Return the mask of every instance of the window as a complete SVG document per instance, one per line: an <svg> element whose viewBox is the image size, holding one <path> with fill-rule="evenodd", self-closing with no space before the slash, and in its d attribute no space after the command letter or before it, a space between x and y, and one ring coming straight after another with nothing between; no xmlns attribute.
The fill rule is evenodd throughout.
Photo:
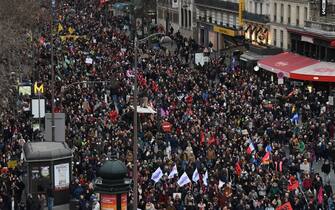
<svg viewBox="0 0 335 210"><path fill-rule="evenodd" d="M163 19L163 11L160 7L158 10L158 17L159 19Z"/></svg>
<svg viewBox="0 0 335 210"><path fill-rule="evenodd" d="M292 24L291 23L291 5L288 5L288 25Z"/></svg>
<svg viewBox="0 0 335 210"><path fill-rule="evenodd" d="M277 3L274 3L274 22L277 22Z"/></svg>
<svg viewBox="0 0 335 210"><path fill-rule="evenodd" d="M256 1L255 4L254 13L257 14L258 7L257 9L258 6L258 3Z"/></svg>
<svg viewBox="0 0 335 210"><path fill-rule="evenodd" d="M269 2L268 4L267 2L266 7L266 15L269 15L270 13L269 9L270 10Z"/></svg>
<svg viewBox="0 0 335 210"><path fill-rule="evenodd" d="M189 16L188 14L189 20L189 27L192 27L192 20L191 15L191 11L189 9Z"/></svg>
<svg viewBox="0 0 335 210"><path fill-rule="evenodd" d="M260 13L262 16L263 12L263 3L260 3Z"/></svg>
<svg viewBox="0 0 335 210"><path fill-rule="evenodd" d="M273 32L273 45L276 46L277 44L277 40L276 42L277 36L277 29L274 29Z"/></svg>
<svg viewBox="0 0 335 210"><path fill-rule="evenodd" d="M174 18L174 22L175 24L179 24L179 14L177 13L175 13L173 14Z"/></svg>
<svg viewBox="0 0 335 210"><path fill-rule="evenodd" d="M184 9L184 17L185 15L184 25L187 29L188 25L188 21L186 20L188 20L187 15L187 11L188 10Z"/></svg>
<svg viewBox="0 0 335 210"><path fill-rule="evenodd" d="M280 22L283 23L284 7L284 4L281 4L280 13Z"/></svg>
<svg viewBox="0 0 335 210"><path fill-rule="evenodd" d="M280 33L280 47L283 48L283 30L281 30Z"/></svg>
<svg viewBox="0 0 335 210"><path fill-rule="evenodd" d="M183 28L184 24L184 11L185 10L181 9L181 25Z"/></svg>
<svg viewBox="0 0 335 210"><path fill-rule="evenodd" d="M214 11L212 11L212 23L216 23L216 12Z"/></svg>
<svg viewBox="0 0 335 210"><path fill-rule="evenodd" d="M296 26L299 26L299 19L300 15L299 10L300 9L299 6L296 6Z"/></svg>
<svg viewBox="0 0 335 210"><path fill-rule="evenodd" d="M308 20L308 8L306 7L304 7L304 20Z"/></svg>
<svg viewBox="0 0 335 210"><path fill-rule="evenodd" d="M229 27L230 19L230 17L231 15L227 13L227 21L226 26Z"/></svg>

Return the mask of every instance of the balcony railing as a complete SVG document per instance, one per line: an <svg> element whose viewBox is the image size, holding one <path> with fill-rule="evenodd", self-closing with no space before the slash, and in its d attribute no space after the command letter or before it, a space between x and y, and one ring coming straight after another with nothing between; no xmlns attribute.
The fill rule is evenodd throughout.
<svg viewBox="0 0 335 210"><path fill-rule="evenodd" d="M248 20L260 23L269 23L270 21L270 20L269 16L265 15L256 14L244 11L243 14L243 18L246 20Z"/></svg>
<svg viewBox="0 0 335 210"><path fill-rule="evenodd" d="M335 23L316 22L314 21L305 21L305 27L310 28L316 29L319 30L331 32L335 32Z"/></svg>
<svg viewBox="0 0 335 210"><path fill-rule="evenodd" d="M218 9L229 10L234 11L238 11L239 5L238 3L230 2L226 1L214 0L195 0L195 4L201 5L202 6L206 6Z"/></svg>

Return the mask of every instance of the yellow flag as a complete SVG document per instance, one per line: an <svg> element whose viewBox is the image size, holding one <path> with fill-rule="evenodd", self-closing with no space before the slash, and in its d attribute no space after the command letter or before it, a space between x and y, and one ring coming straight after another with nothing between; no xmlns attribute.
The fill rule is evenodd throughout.
<svg viewBox="0 0 335 210"><path fill-rule="evenodd" d="M58 27L58 33L62 31L63 31L63 27L59 22Z"/></svg>
<svg viewBox="0 0 335 210"><path fill-rule="evenodd" d="M76 31L71 27L69 27L68 30L69 33L72 34Z"/></svg>

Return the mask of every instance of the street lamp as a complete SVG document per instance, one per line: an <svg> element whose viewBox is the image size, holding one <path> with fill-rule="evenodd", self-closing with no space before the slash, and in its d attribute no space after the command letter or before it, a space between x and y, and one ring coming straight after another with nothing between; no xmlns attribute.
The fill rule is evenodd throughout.
<svg viewBox="0 0 335 210"><path fill-rule="evenodd" d="M162 35L164 36L160 39L160 43L165 43L172 42L172 39L168 36L165 35L165 33L155 33L148 36L142 39L138 40L136 33L135 32L134 43L134 74L134 98L133 102L134 112L134 118L133 127L134 131L133 148L133 155L134 161L133 159L134 164L133 169L133 210L137 210L138 202L138 169L137 165L138 147L138 135L137 118L138 92L138 88L137 73L138 59L138 55L137 50L138 44L146 41L152 37Z"/></svg>
<svg viewBox="0 0 335 210"><path fill-rule="evenodd" d="M54 143L55 139L55 115L54 111L55 107L55 79L54 60L54 40L53 36L54 28L54 18L55 14L56 0L51 0L51 78L52 82L51 86L51 90L52 98L51 96L52 109L51 114L52 112L51 118L52 136L52 140Z"/></svg>

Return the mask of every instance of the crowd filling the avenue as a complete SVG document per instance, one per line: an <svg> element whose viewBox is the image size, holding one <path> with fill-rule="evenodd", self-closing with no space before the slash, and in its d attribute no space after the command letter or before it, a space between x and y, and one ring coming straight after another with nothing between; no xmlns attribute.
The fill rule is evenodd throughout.
<svg viewBox="0 0 335 210"><path fill-rule="evenodd" d="M138 171L139 210L163 209L172 210L212 209L216 210L233 209L239 210L246 209L264 210L279 209L335 209L335 196L332 190L330 173L334 168L335 152L333 107L328 104L328 90L309 89L306 84L298 86L285 78L285 84L278 85L276 76L264 71L257 72L237 64L232 65L229 52L225 57L213 58L203 66L193 65L194 53L204 50L191 39L182 37L178 31L169 31L174 43L169 46L154 47L148 42L138 45L139 58L137 73L140 107L155 109L156 114L138 113L139 144ZM66 116L66 140L73 151L73 168L70 189L72 197L79 200L80 209L92 209L96 203L93 184L97 171L104 161L116 157L126 164L131 179L133 166L133 122L134 46L125 27L127 18L113 16L105 11L106 7L95 0L63 0L57 5L54 38L56 83L55 87L55 112L64 112ZM23 201L28 209L43 209L45 193L22 197L25 187L21 178L24 173L20 159L23 144L38 137L32 128L31 113L19 108L18 113L11 107L1 113L0 164L1 168L0 195L0 209L10 210L13 198L17 208ZM46 109L51 110L50 26L42 26L41 36L37 37L35 66L45 89ZM19 160L15 167L9 166L10 160ZM315 170L315 164L321 162L322 170ZM132 207L132 191L129 195L129 207ZM100 83L86 83L82 81L107 81ZM26 96L19 96L20 102L27 100ZM157 27L152 27L151 32L158 32Z"/></svg>

